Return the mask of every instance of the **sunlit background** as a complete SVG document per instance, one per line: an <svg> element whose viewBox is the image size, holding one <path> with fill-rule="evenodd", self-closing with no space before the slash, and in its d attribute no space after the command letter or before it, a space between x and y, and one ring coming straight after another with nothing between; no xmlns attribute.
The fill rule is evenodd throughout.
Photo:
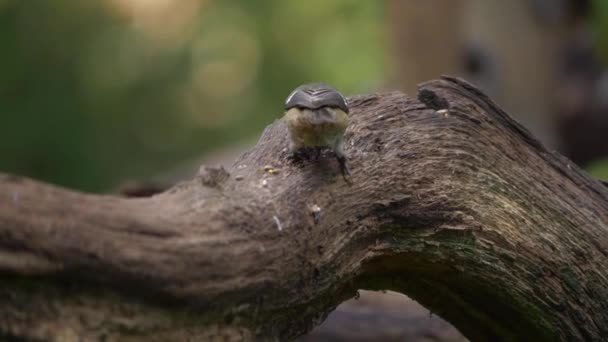
<svg viewBox="0 0 608 342"><path fill-rule="evenodd" d="M264 127L282 115L283 100L296 85L314 81L326 81L347 94L400 89L413 96L418 83L446 74L461 76L479 86L551 148L558 150L599 178L608 179L608 0L405 0L364 1L358 0L58 0L48 1L0 0L0 172L19 174L83 191L114 192L127 181L168 180L191 176L201 161L218 160L226 162L255 142ZM419 328L432 322L421 307L410 311L424 314L408 318ZM439 340L463 340L449 328ZM372 317L374 310L364 308L355 315ZM343 322L334 313L327 322ZM330 334L324 325L316 333ZM437 326L428 328L430 334L438 333ZM351 336L363 336L353 327Z"/></svg>
<svg viewBox="0 0 608 342"><path fill-rule="evenodd" d="M320 1L105 0L87 1L65 0L41 1L0 0L0 170L29 176L70 187L91 191L109 190L124 180L146 178L189 158L199 158L214 149L255 139L265 126L281 115L283 101L292 88L303 82L326 80L347 93L362 92L382 85L386 69L386 47L382 24L382 5L369 1Z"/></svg>
<svg viewBox="0 0 608 342"><path fill-rule="evenodd" d="M573 158L599 176L608 177L608 172L601 161L608 148L602 132L608 129L608 80L603 69L608 58L608 1L543 0L489 1L482 0L378 1L336 0L287 1L207 0L70 0L36 1L0 0L0 171L21 174L73 188L91 191L110 191L126 180L144 180L172 169L188 160L203 160L208 153L230 146L248 146L263 128L281 115L283 100L293 87L305 82L322 80L334 85L347 94L398 88L412 94L416 84L444 73L463 76L482 87L545 142Z"/></svg>

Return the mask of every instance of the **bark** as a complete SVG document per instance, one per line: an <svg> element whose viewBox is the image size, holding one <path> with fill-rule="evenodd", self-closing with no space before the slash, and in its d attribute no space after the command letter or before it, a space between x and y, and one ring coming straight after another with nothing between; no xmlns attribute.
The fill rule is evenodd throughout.
<svg viewBox="0 0 608 342"><path fill-rule="evenodd" d="M471 340L598 340L608 333L608 189L563 157L547 149L478 90L459 79L446 78L421 85L417 100L395 92L351 97L351 121L344 144L353 173L350 184L342 180L337 163L331 154L295 165L287 159L287 130L280 120L269 126L253 149L239 158L230 170L203 168L198 176L154 197L130 199L81 193L6 174L0 181L0 299L0 330L5 336L49 340L207 340L290 340L317 326L336 305L355 295L357 289L392 290L408 295L452 323Z"/></svg>

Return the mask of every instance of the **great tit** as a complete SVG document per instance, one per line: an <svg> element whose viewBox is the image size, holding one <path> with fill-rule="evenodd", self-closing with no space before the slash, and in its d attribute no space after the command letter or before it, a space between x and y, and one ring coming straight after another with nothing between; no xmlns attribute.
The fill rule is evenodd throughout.
<svg viewBox="0 0 608 342"><path fill-rule="evenodd" d="M347 100L336 88L324 83L315 83L298 86L287 98L285 104L285 120L290 136L290 144L289 148L290 154L294 157L303 152L311 149L316 149L318 154L324 148L330 148L334 153L340 165L341 171L345 179L350 173L343 150L343 136L348 124L348 117L349 109Z"/></svg>

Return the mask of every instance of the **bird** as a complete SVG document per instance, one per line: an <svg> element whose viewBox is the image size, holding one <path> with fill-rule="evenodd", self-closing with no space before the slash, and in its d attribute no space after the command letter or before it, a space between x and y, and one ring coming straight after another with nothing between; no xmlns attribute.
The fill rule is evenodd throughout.
<svg viewBox="0 0 608 342"><path fill-rule="evenodd" d="M335 88L325 83L320 82L301 85L296 88L290 93L285 102L285 112L284 117L290 138L289 151L292 157L298 159L301 154L312 149L316 149L318 155L322 149L328 148L333 151L339 164L344 179L351 175L343 148L344 133L348 125L349 117L349 105L345 97Z"/></svg>

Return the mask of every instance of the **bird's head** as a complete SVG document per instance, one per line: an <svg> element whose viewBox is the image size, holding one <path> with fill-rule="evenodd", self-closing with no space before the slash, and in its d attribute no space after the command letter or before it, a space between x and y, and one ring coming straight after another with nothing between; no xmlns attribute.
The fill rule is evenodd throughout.
<svg viewBox="0 0 608 342"><path fill-rule="evenodd" d="M325 83L312 83L299 86L287 97L285 104L285 111L294 108L317 110L324 107L338 108L348 114L349 111L347 99L335 88Z"/></svg>

